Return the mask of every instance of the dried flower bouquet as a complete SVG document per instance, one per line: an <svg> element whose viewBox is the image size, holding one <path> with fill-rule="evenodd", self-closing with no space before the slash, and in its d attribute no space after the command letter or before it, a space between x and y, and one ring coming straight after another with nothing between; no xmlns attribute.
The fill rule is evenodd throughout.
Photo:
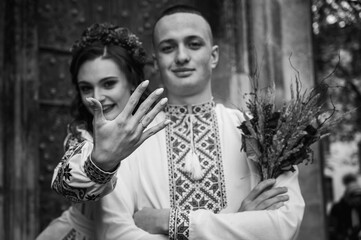
<svg viewBox="0 0 361 240"><path fill-rule="evenodd" d="M251 78L253 85L251 94L251 98L246 104L248 109L247 114L244 114L245 120L239 127L243 136L242 150L246 151L247 157L256 162L260 172L261 180L265 180L271 178L276 178L281 174L287 171L294 171L294 166L304 162L312 162L313 158L313 151L310 146L329 133L330 129L341 120L342 116L336 116L337 111L331 101L332 108L328 109L323 98L329 86L322 82L321 84L307 92L302 90L299 74L297 73L294 87L292 83L290 87L291 93L291 97L290 101L284 102L280 109L276 109L275 102L275 84L262 91L258 89L258 77Z"/></svg>

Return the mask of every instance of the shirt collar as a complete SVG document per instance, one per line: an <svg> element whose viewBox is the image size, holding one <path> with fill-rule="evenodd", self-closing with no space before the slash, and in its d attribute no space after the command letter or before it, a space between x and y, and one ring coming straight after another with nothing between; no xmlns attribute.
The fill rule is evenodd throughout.
<svg viewBox="0 0 361 240"><path fill-rule="evenodd" d="M210 112L215 106L216 105L214 101L212 100L209 101L204 103L192 105L176 105L168 104L165 108L165 112L166 112L172 115L178 115L193 114L197 115L198 114L202 114Z"/></svg>

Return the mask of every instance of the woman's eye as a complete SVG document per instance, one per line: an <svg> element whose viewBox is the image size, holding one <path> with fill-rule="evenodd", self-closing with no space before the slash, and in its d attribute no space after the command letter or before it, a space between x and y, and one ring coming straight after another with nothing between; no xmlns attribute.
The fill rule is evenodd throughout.
<svg viewBox="0 0 361 240"><path fill-rule="evenodd" d="M116 83L116 81L107 81L105 82L104 83L104 87L107 88L112 88Z"/></svg>
<svg viewBox="0 0 361 240"><path fill-rule="evenodd" d="M86 94L90 92L91 92L92 88L88 86L79 86L79 89L81 93Z"/></svg>

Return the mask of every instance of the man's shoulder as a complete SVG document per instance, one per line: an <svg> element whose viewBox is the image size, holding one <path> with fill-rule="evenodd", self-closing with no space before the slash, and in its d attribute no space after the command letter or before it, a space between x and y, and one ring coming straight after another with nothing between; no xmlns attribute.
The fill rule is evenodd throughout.
<svg viewBox="0 0 361 240"><path fill-rule="evenodd" d="M241 122L244 121L244 114L241 110L236 108L237 107L233 107L225 106L225 105L221 103L217 103L216 106L216 110L217 114L221 114L223 116L228 116L237 120L237 122Z"/></svg>

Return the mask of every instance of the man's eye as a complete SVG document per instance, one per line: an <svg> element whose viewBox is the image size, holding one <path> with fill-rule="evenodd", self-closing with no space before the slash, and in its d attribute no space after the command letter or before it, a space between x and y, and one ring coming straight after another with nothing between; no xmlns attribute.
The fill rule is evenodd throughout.
<svg viewBox="0 0 361 240"><path fill-rule="evenodd" d="M193 49L199 49L202 45L202 43L197 41L193 41L195 42L190 42L189 45L190 48Z"/></svg>
<svg viewBox="0 0 361 240"><path fill-rule="evenodd" d="M160 47L160 51L164 53L168 53L172 51L173 49L173 47L169 45L170 46L166 45L168 46L164 46Z"/></svg>

